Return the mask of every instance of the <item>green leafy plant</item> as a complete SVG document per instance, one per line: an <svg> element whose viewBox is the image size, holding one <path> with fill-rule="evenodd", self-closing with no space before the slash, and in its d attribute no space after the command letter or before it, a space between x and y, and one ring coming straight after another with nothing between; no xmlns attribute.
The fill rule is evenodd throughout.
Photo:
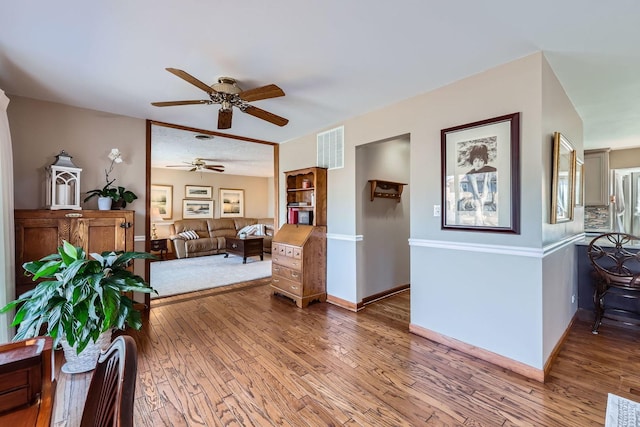
<svg viewBox="0 0 640 427"><path fill-rule="evenodd" d="M120 207L125 207L127 203L131 203L138 198L136 194L131 191L127 190L123 187L119 186L116 188L110 186L115 180L108 181L106 185L102 189L98 189L92 190L87 192L88 196L83 201L86 202L92 198L97 196L102 197L110 197L115 202L122 201L122 206Z"/></svg>
<svg viewBox="0 0 640 427"><path fill-rule="evenodd" d="M154 255L144 252L104 252L100 254L92 253L89 259L83 249L64 240L57 253L49 255L37 261L26 262L23 266L27 273L33 275L33 280L50 279L38 283L35 288L21 295L15 300L0 309L0 314L18 308L12 324L19 327L14 340L34 337L42 334L42 330L46 325L46 335L53 337L55 346L63 338L80 353L91 342L95 342L100 334L112 328L124 329L125 325L138 330L142 325L141 314L134 306L134 301L125 293L130 292L152 293L156 291L141 277L131 272L128 267L134 259L156 259Z"/></svg>

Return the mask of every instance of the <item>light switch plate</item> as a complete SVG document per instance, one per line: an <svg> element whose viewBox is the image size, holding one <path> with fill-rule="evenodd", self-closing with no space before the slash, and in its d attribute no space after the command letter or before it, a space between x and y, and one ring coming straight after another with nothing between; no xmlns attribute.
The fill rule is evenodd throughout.
<svg viewBox="0 0 640 427"><path fill-rule="evenodd" d="M434 205L433 208L433 216L436 217L440 217L441 215L441 206L439 205Z"/></svg>

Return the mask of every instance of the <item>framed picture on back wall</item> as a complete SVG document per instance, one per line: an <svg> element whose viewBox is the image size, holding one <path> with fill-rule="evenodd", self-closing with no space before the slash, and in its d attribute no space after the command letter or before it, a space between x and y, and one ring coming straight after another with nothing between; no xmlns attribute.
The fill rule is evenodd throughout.
<svg viewBox="0 0 640 427"><path fill-rule="evenodd" d="M151 184L151 208L158 208L159 213L163 220L172 219L172 209L173 205L172 196L173 185L161 185Z"/></svg>
<svg viewBox="0 0 640 427"><path fill-rule="evenodd" d="M244 190L238 189L227 189L221 188L219 201L220 207L220 218L239 217L244 217Z"/></svg>
<svg viewBox="0 0 640 427"><path fill-rule="evenodd" d="M185 185L185 198L212 199L212 188L213 187L209 186Z"/></svg>

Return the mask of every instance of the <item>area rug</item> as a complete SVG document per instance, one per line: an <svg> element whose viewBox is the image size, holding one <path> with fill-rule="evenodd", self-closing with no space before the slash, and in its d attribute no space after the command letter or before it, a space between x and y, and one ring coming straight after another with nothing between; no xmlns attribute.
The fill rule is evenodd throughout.
<svg viewBox="0 0 640 427"><path fill-rule="evenodd" d="M271 259L270 254L264 254L264 260L260 261L259 257L249 257L244 265L242 257L233 255L225 258L223 254L200 257L153 262L150 266L150 284L159 294L151 294L151 298L158 298L222 286L271 276Z"/></svg>

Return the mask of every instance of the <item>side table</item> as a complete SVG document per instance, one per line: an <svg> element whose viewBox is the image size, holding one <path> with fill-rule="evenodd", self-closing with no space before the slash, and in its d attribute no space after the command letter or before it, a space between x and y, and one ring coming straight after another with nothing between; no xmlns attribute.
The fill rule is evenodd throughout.
<svg viewBox="0 0 640 427"><path fill-rule="evenodd" d="M165 254L168 250L167 244L167 240L168 239L165 238L161 239L154 239L150 240L150 250L153 251L159 251L161 259L165 259Z"/></svg>

